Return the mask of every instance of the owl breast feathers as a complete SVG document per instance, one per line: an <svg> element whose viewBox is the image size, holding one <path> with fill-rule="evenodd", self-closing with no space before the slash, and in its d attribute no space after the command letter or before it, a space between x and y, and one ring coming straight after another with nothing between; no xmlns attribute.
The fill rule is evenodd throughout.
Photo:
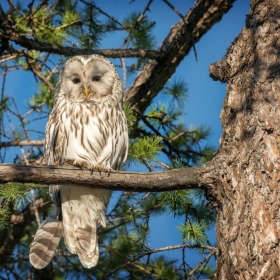
<svg viewBox="0 0 280 280"><path fill-rule="evenodd" d="M65 161L77 166L90 169L104 170L119 169L122 163L126 159L128 148L128 136L126 120L122 105L123 95L122 85L118 73L108 59L98 55L76 56L69 59L65 64L61 72L56 88L54 99L54 106L49 118L46 128L45 145L45 155L48 165L62 165ZM51 260L62 235L69 251L73 254L77 254L82 264L87 268L97 265L99 254L97 239L97 224L106 227L106 220L105 215L106 207L111 195L109 190L64 185L50 186L50 193L56 210L40 226L30 247L30 261L35 268L44 268Z"/></svg>

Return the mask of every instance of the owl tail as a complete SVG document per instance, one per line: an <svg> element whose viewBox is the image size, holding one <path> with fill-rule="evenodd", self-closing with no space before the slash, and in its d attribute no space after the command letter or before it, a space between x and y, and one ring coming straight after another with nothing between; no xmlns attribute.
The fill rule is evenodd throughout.
<svg viewBox="0 0 280 280"><path fill-rule="evenodd" d="M106 227L106 219L105 214L106 206L112 191L82 187L61 186L62 212L62 216L64 232L64 238L65 244L70 252L73 254L77 254L83 266L89 268L96 266L99 258L99 253L97 231L97 224L101 224L101 226Z"/></svg>
<svg viewBox="0 0 280 280"><path fill-rule="evenodd" d="M68 212L63 212L64 241L69 251L73 254L77 254L82 264L85 268L89 268L93 267L97 265L99 256L99 252L97 236L97 221L88 216L86 212L83 216L76 215L73 219L68 219Z"/></svg>
<svg viewBox="0 0 280 280"><path fill-rule="evenodd" d="M89 268L96 266L99 258L99 249L97 237L96 227L96 223L95 221L95 225L90 224L92 225L90 227L81 229L77 229L76 234L77 239L76 244L76 252L81 262L84 267Z"/></svg>
<svg viewBox="0 0 280 280"><path fill-rule="evenodd" d="M38 229L36 233L33 241L30 246L30 254L29 258L32 265L37 269L41 269L47 266L53 257L56 249L61 238L63 234L63 227L62 222L57 219L55 215L49 215L45 221L41 225Z"/></svg>

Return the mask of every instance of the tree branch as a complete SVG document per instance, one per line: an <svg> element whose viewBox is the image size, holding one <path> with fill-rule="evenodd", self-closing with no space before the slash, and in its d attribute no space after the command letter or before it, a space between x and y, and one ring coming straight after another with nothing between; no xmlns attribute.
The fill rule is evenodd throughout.
<svg viewBox="0 0 280 280"><path fill-rule="evenodd" d="M134 105L133 107L138 116L138 120L154 98L163 88L167 81L175 71L178 66L183 59L189 52L195 43L199 41L204 34L231 8L232 4L235 0L198 0L192 9L187 14L184 18L174 25L170 32L158 50L159 56L156 62L152 61L144 66L143 70L139 73L133 85L129 88L124 100Z"/></svg>
<svg viewBox="0 0 280 280"><path fill-rule="evenodd" d="M116 58L125 57L134 57L154 59L158 57L159 53L155 50L133 49L123 49L125 50L117 49L104 49L100 50L86 49L82 49L70 47L64 47L59 45L46 43L47 42L43 42L36 40L30 39L26 37L14 33L8 35L0 34L0 38L2 37L30 50L35 50L54 54L58 54L67 56L82 55L86 55L97 54L102 55L106 57Z"/></svg>
<svg viewBox="0 0 280 280"><path fill-rule="evenodd" d="M216 251L218 250L213 250L200 262L199 262L197 266L188 274L188 278L186 279L192 279L191 277L202 265L203 264L208 262L212 255L213 255L218 252Z"/></svg>
<svg viewBox="0 0 280 280"><path fill-rule="evenodd" d="M0 149L3 148L15 146L43 146L44 144L44 140L34 140L28 141L22 140L24 141L12 141L0 142Z"/></svg>
<svg viewBox="0 0 280 280"><path fill-rule="evenodd" d="M89 3L83 0L81 0L81 2L87 5L92 7L97 10L102 14L109 18L110 19L114 22L118 24L121 28L125 29L125 26L122 26L124 25L117 20L117 19L112 16L111 16L107 13L95 5L91 3Z"/></svg>
<svg viewBox="0 0 280 280"><path fill-rule="evenodd" d="M102 279L106 279L113 274L118 271L122 268L138 260L143 257L148 255L148 256L152 254L166 251L179 249L186 248L202 248L206 249L211 250L211 251L207 257L203 260L203 262L208 261L209 258L216 253L217 253L217 248L209 246L201 245L182 244L180 245L169 246L165 247L159 248L141 253L133 256L133 258L129 260L125 263L120 266L114 270L105 275Z"/></svg>
<svg viewBox="0 0 280 280"><path fill-rule="evenodd" d="M202 175L203 169L198 167L176 169L162 172L151 172L147 173L135 172L111 171L110 173L94 171L91 176L91 171L81 169L71 166L37 166L9 164L0 164L0 182L4 183L12 181L22 183L34 183L47 185L52 184L56 184L81 185L89 187L116 190L122 190L136 192L157 192L184 189L191 189L196 188L207 189L208 185L205 183Z"/></svg>

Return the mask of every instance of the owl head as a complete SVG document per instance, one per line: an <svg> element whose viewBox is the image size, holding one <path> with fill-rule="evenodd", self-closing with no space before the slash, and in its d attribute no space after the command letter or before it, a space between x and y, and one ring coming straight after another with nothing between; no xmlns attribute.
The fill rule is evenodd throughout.
<svg viewBox="0 0 280 280"><path fill-rule="evenodd" d="M119 102L121 101L123 96L122 85L118 74L115 68L107 58L99 55L91 55L87 56L75 56L67 60L61 72L58 84L57 94L61 95L73 102L83 103L86 102L90 103L95 102L104 102L109 100Z"/></svg>

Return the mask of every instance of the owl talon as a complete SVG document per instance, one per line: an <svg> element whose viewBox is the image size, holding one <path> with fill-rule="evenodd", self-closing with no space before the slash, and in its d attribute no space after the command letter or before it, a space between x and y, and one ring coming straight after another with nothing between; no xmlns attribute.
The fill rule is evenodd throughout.
<svg viewBox="0 0 280 280"><path fill-rule="evenodd" d="M109 176L112 169L108 166L103 166L102 164L98 164L94 165L82 160L78 160L78 159L73 161L72 165L78 167L83 170L85 169L89 170L91 175L95 172L93 171L98 171L101 176L101 171L109 173L108 174L108 176Z"/></svg>
<svg viewBox="0 0 280 280"><path fill-rule="evenodd" d="M96 164L94 167L95 170L100 171L100 167L99 164Z"/></svg>
<svg viewBox="0 0 280 280"><path fill-rule="evenodd" d="M94 167L94 169L98 171L100 174L100 176L102 171L104 172L108 172L106 173L110 174L111 168L107 166L104 166L100 164L96 164Z"/></svg>
<svg viewBox="0 0 280 280"><path fill-rule="evenodd" d="M110 175L110 173L112 169L107 167L106 169L107 175L108 178Z"/></svg>
<svg viewBox="0 0 280 280"><path fill-rule="evenodd" d="M75 166L78 167L82 169L82 162L78 160L76 160L72 163L74 167Z"/></svg>
<svg viewBox="0 0 280 280"><path fill-rule="evenodd" d="M98 171L99 173L100 176L101 174L101 172L103 169L102 165L96 164L94 167L94 169Z"/></svg>
<svg viewBox="0 0 280 280"><path fill-rule="evenodd" d="M90 171L90 175L93 175L94 169L93 165L92 167L91 165Z"/></svg>
<svg viewBox="0 0 280 280"><path fill-rule="evenodd" d="M92 168L87 162L80 160L75 160L73 163L73 165L82 169L83 170L85 168L91 170Z"/></svg>
<svg viewBox="0 0 280 280"><path fill-rule="evenodd" d="M108 173L108 178L112 169L110 167L106 166L104 169L104 171Z"/></svg>

